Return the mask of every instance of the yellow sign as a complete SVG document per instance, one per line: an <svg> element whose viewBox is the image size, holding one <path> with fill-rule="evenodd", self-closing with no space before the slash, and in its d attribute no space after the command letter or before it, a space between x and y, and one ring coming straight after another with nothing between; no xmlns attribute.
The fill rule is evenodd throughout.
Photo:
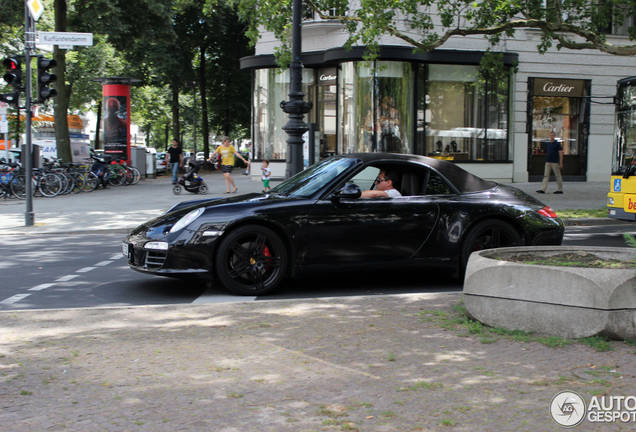
<svg viewBox="0 0 636 432"><path fill-rule="evenodd" d="M28 0L27 2L27 6L31 14L32 18L36 21L40 18L44 11L44 5L42 1L40 0Z"/></svg>

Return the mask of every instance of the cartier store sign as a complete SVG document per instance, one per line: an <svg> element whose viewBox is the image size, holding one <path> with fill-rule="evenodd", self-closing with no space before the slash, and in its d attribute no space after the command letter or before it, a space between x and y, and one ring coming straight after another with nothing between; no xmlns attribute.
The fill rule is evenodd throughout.
<svg viewBox="0 0 636 432"><path fill-rule="evenodd" d="M576 80L553 78L534 78L534 96L572 97L580 97L584 96L585 80Z"/></svg>

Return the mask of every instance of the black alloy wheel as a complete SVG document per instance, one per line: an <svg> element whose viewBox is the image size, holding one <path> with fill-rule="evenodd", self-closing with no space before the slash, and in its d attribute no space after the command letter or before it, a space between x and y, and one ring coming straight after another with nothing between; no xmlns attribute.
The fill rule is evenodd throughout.
<svg viewBox="0 0 636 432"><path fill-rule="evenodd" d="M519 233L509 224L500 220L485 220L478 223L466 234L462 248L460 273L464 273L471 253L487 249L519 246L523 246L523 240Z"/></svg>
<svg viewBox="0 0 636 432"><path fill-rule="evenodd" d="M284 277L287 265L287 252L283 242L276 233L269 229L258 225L248 225L230 232L220 245L215 260L216 271L220 282L230 291L239 295L261 295L271 291L277 287Z"/></svg>

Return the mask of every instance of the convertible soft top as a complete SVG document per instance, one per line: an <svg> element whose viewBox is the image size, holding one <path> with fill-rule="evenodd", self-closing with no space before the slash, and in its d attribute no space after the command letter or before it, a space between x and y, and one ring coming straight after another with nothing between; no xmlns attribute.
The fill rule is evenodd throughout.
<svg viewBox="0 0 636 432"><path fill-rule="evenodd" d="M381 153L353 153L339 155L339 157L358 159L365 163L384 162L388 163L393 162L406 162L404 161L416 162L427 166L438 172L443 176L461 193L477 192L487 190L494 188L497 184L496 182L485 180L466 171L454 163L424 156L405 154Z"/></svg>

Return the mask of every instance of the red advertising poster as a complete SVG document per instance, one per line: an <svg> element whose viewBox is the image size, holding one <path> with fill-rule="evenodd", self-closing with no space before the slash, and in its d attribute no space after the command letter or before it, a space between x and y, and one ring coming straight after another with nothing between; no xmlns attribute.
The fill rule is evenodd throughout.
<svg viewBox="0 0 636 432"><path fill-rule="evenodd" d="M111 84L105 84L103 87L103 108L104 116L103 120L104 128L104 152L116 159L127 160L130 164L130 144L129 135L130 125L129 121L130 115L129 103L130 89L129 85Z"/></svg>

